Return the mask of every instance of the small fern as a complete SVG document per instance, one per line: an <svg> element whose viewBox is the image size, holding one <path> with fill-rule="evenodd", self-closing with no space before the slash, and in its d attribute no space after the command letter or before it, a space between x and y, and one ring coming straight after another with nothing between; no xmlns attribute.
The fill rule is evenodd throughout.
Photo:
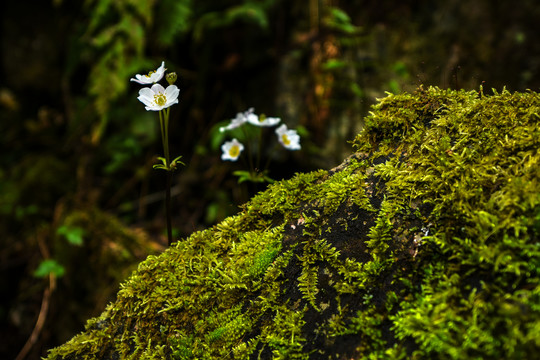
<svg viewBox="0 0 540 360"><path fill-rule="evenodd" d="M366 243L371 250L371 252L374 258L380 258L385 253L388 248L388 243L392 238L393 225L391 220L394 215L394 211L390 207L390 202L384 199L381 205L381 209L375 222L375 226L371 227L368 237L371 238Z"/></svg>
<svg viewBox="0 0 540 360"><path fill-rule="evenodd" d="M298 286L300 291L303 295L304 299L308 301L313 308L320 310L316 304L316 296L319 291L317 287L318 279L318 266L312 266L306 265L302 267L302 272L298 279L299 282Z"/></svg>

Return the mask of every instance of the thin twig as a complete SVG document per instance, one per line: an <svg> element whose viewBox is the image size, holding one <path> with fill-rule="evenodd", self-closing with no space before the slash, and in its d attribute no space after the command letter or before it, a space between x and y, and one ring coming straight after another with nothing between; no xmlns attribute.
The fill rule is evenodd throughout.
<svg viewBox="0 0 540 360"><path fill-rule="evenodd" d="M50 303L51 296L56 286L56 279L55 275L51 273L49 276L49 280L48 285L45 289L43 294L41 307L36 323L32 332L30 336L21 350L15 359L16 360L21 360L25 359L28 354L37 341L46 321L47 316ZM49 258L49 254L48 250L43 242L39 236L37 238L39 247L45 258Z"/></svg>
<svg viewBox="0 0 540 360"><path fill-rule="evenodd" d="M46 321L46 319L50 303L50 298L54 288L53 284L54 280L54 275L50 273L49 280L49 285L45 289L43 294L43 298L39 315L33 330L30 336L21 350L17 356L15 360L21 360L25 359L31 349L37 341Z"/></svg>

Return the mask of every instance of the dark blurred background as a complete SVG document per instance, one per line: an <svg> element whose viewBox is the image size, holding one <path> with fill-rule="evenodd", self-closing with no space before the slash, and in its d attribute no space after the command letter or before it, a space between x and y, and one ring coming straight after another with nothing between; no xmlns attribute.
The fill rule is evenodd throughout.
<svg viewBox="0 0 540 360"><path fill-rule="evenodd" d="M274 147L273 129L267 132L260 155L270 160L269 176L275 179L289 178L297 172L333 167L352 151L348 143L362 127L362 119L377 98L432 85L444 88L474 90L478 88L517 91L540 90L540 7L535 0L505 1L414 0L393 1L283 0L108 0L23 2L7 0L1 10L0 125L0 254L1 261L0 358L36 359L84 329L85 319L99 315L118 290L118 284L148 255L163 252L166 243L163 204L164 174L151 168L162 152L157 113L147 112L137 98L140 86L128 80L136 74L156 69L162 62L179 76L180 102L171 108L170 143L172 156L182 155L186 166L175 173L173 183L173 224L176 239L184 238L239 211L239 206L266 185L239 184L232 172L243 168L243 163L222 162L220 146L230 136L217 131L239 112L253 106L256 112L278 117L301 134L302 151L290 152Z"/></svg>

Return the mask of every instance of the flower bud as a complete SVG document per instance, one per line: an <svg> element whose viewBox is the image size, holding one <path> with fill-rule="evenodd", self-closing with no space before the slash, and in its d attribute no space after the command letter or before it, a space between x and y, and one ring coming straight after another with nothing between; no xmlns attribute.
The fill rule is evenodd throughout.
<svg viewBox="0 0 540 360"><path fill-rule="evenodd" d="M177 78L177 74L175 72L171 72L166 75L166 79L169 84L169 85L173 85L176 82Z"/></svg>

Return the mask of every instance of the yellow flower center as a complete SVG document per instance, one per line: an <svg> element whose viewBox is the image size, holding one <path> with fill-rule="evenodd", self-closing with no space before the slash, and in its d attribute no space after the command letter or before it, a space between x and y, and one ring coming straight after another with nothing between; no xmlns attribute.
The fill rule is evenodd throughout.
<svg viewBox="0 0 540 360"><path fill-rule="evenodd" d="M150 78L152 74L153 74L157 71L153 70L149 72L148 75L144 75L148 78Z"/></svg>
<svg viewBox="0 0 540 360"><path fill-rule="evenodd" d="M154 101L156 105L160 106L164 106L166 103L166 97L164 94L160 93L154 95Z"/></svg>
<svg viewBox="0 0 540 360"><path fill-rule="evenodd" d="M233 145L229 150L229 156L233 158L235 158L239 156L240 152L239 146L237 145Z"/></svg>
<svg viewBox="0 0 540 360"><path fill-rule="evenodd" d="M286 134L284 134L280 137L282 137L283 144L287 146L291 144L291 142L288 138Z"/></svg>

